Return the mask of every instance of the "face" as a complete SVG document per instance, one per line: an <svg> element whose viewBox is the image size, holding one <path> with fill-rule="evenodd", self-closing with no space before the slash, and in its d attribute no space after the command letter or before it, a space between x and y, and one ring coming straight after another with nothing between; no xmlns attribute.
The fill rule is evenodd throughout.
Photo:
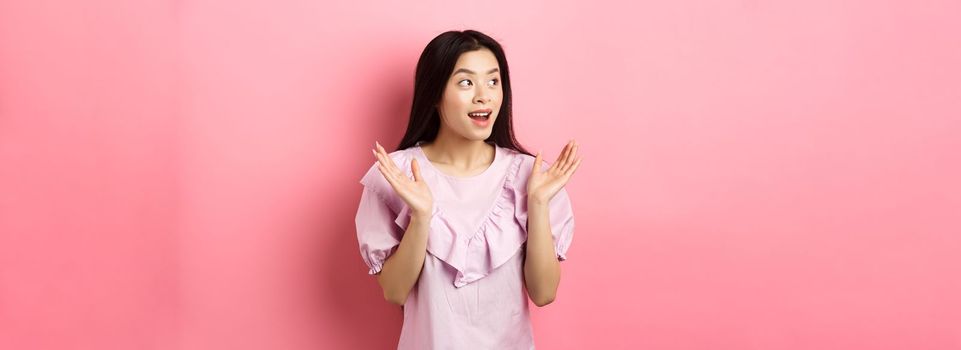
<svg viewBox="0 0 961 350"><path fill-rule="evenodd" d="M490 135L501 105L503 93L501 85L499 66L495 55L489 50L485 48L478 50L466 52L459 57L449 78L442 98L437 107L441 117L442 123L441 128L455 135L471 140L485 141Z"/></svg>

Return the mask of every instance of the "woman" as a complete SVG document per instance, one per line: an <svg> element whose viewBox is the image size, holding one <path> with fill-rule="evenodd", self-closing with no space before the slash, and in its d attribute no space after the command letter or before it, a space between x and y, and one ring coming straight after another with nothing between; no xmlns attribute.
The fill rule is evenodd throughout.
<svg viewBox="0 0 961 350"><path fill-rule="evenodd" d="M403 307L404 319L398 349L534 349L527 299L542 307L554 301L560 277L559 261L565 260L574 229L572 206L564 187L581 162L573 139L567 144L554 164L541 166L540 152L534 157L517 143L512 128L510 79L505 55L498 42L478 31L448 31L434 38L423 51L416 66L413 102L407 131L396 151L389 153L377 142L373 151L376 161L360 182L365 186L356 218L358 238L362 257L383 289L385 299Z"/></svg>

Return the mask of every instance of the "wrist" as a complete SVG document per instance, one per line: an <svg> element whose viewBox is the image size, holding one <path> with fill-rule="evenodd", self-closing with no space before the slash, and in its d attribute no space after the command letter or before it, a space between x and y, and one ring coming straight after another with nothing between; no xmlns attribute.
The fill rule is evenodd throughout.
<svg viewBox="0 0 961 350"><path fill-rule="evenodd" d="M532 194L528 194L527 198L528 200L528 204L529 206L534 205L546 205L548 204L550 199L545 197Z"/></svg>
<svg viewBox="0 0 961 350"><path fill-rule="evenodd" d="M433 212L429 210L411 210L410 215L412 220L413 219L423 220L425 221L430 220L433 215Z"/></svg>

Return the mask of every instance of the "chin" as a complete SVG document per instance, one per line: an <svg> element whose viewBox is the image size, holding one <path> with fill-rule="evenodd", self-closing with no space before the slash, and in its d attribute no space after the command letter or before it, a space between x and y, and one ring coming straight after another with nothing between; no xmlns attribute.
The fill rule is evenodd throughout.
<svg viewBox="0 0 961 350"><path fill-rule="evenodd" d="M487 132L483 134L478 134L474 135L474 137L470 138L474 141L480 141L482 142L487 140L492 134L491 132Z"/></svg>

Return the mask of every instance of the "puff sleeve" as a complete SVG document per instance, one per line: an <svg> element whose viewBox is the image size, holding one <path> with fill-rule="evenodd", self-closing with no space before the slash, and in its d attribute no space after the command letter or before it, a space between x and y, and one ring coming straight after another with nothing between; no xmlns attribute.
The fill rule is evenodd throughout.
<svg viewBox="0 0 961 350"><path fill-rule="evenodd" d="M560 261L567 260L566 253L572 241L574 228L574 218L572 205L567 190L562 188L550 201L549 206L550 225L555 245L555 250Z"/></svg>
<svg viewBox="0 0 961 350"><path fill-rule="evenodd" d="M385 261L396 249L399 244L404 231L394 223L396 216L387 204L375 190L369 187L364 187L355 219L358 241L361 255L369 270L368 275L378 274L381 270Z"/></svg>
<svg viewBox="0 0 961 350"><path fill-rule="evenodd" d="M385 261L397 249L405 230L395 223L399 212L399 198L393 194L393 190L374 163L368 170L359 182L364 186L355 218L356 232L361 256L369 268L369 275L379 274ZM397 152L391 155L397 161L402 161Z"/></svg>

